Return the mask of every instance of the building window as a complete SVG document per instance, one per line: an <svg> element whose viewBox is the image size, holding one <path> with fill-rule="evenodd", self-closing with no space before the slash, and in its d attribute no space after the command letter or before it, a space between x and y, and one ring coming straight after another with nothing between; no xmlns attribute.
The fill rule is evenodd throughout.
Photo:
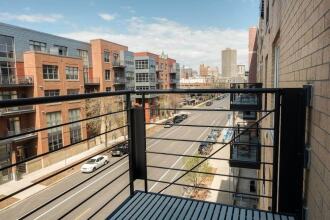
<svg viewBox="0 0 330 220"><path fill-rule="evenodd" d="M105 80L111 80L111 71L109 70L105 70Z"/></svg>
<svg viewBox="0 0 330 220"><path fill-rule="evenodd" d="M136 86L136 90L149 90L149 86Z"/></svg>
<svg viewBox="0 0 330 220"><path fill-rule="evenodd" d="M60 90L45 90L44 93L45 96L48 97L55 96L59 96L60 94Z"/></svg>
<svg viewBox="0 0 330 220"><path fill-rule="evenodd" d="M30 40L29 43L30 50L37 51L41 51L45 52L46 50L46 43L36 41Z"/></svg>
<svg viewBox="0 0 330 220"><path fill-rule="evenodd" d="M110 52L106 50L104 52L104 62L109 63L110 61Z"/></svg>
<svg viewBox="0 0 330 220"><path fill-rule="evenodd" d="M87 50L77 49L78 51L78 55L82 58L84 66L89 66L89 61L88 52Z"/></svg>
<svg viewBox="0 0 330 220"><path fill-rule="evenodd" d="M13 58L14 56L14 38L12 37L1 35L0 36L0 57L9 58Z"/></svg>
<svg viewBox="0 0 330 220"><path fill-rule="evenodd" d="M48 145L49 151L53 151L63 147L62 131L62 127L55 127L57 128L48 129ZM52 112L46 114L47 124L48 127L59 125L61 124L61 112Z"/></svg>
<svg viewBox="0 0 330 220"><path fill-rule="evenodd" d="M279 77L280 71L279 67L280 55L280 48L277 44L274 49L274 88L278 88L279 86Z"/></svg>
<svg viewBox="0 0 330 220"><path fill-rule="evenodd" d="M79 94L79 89L68 89L67 91L67 95L75 95Z"/></svg>
<svg viewBox="0 0 330 220"><path fill-rule="evenodd" d="M69 80L78 80L79 77L77 76L79 75L78 71L78 67L76 67L66 66L66 79Z"/></svg>
<svg viewBox="0 0 330 220"><path fill-rule="evenodd" d="M148 69L149 68L148 65L148 60L136 60L135 63L135 68L138 69Z"/></svg>
<svg viewBox="0 0 330 220"><path fill-rule="evenodd" d="M43 79L59 79L58 74L58 66L54 65L43 65Z"/></svg>
<svg viewBox="0 0 330 220"><path fill-rule="evenodd" d="M137 73L136 76L136 82L149 82L149 77L148 79L149 74L147 73Z"/></svg>
<svg viewBox="0 0 330 220"><path fill-rule="evenodd" d="M106 87L106 92L111 92L111 87Z"/></svg>
<svg viewBox="0 0 330 220"><path fill-rule="evenodd" d="M70 124L70 138L71 144L77 143L77 142L81 141L81 126L80 122L78 122ZM69 120L70 122L74 122L80 120L80 110L78 109L70 109L69 112Z"/></svg>
<svg viewBox="0 0 330 220"><path fill-rule="evenodd" d="M58 55L65 56L67 56L67 47L58 45L54 45L55 48L57 49Z"/></svg>

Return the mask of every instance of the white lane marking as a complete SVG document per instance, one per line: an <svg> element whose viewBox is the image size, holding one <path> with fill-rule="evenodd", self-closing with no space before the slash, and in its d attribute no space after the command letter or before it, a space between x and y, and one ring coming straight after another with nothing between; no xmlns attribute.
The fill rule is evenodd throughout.
<svg viewBox="0 0 330 220"><path fill-rule="evenodd" d="M193 143L182 153L185 154L197 143ZM184 156L180 156L170 168L173 168L183 157ZM170 171L171 170L167 170L159 179L160 180L162 180ZM206 132L210 129L205 129L197 139L197 140L203 136L205 132ZM154 187L158 185L159 182L155 183L154 184L151 188L149 188L150 192ZM212 125L216 122L216 118L211 124Z"/></svg>
<svg viewBox="0 0 330 220"><path fill-rule="evenodd" d="M48 210L37 217L36 216L35 220L37 219L41 219L40 218L45 215L59 206L72 198L89 187L97 182L102 179L109 174L113 172L120 167L129 162L127 161L125 162L120 165L119 165L109 172L98 178L86 186L75 193L73 194L69 197L58 203L51 208L49 209Z"/></svg>
<svg viewBox="0 0 330 220"><path fill-rule="evenodd" d="M177 171L174 177L172 178L170 182L174 181L175 177L176 178L180 171ZM185 167L186 163L185 163L179 168L182 169ZM197 149L193 152L193 156L195 154L198 149ZM223 120L221 119L220 119L219 122Z"/></svg>
<svg viewBox="0 0 330 220"><path fill-rule="evenodd" d="M82 216L88 213L91 209L92 208L89 208L87 209L78 216L74 219L76 220L79 220Z"/></svg>

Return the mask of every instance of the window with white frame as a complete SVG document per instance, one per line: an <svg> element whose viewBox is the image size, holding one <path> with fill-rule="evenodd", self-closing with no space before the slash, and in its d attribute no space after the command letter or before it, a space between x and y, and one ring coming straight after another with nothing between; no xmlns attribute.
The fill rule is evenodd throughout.
<svg viewBox="0 0 330 220"><path fill-rule="evenodd" d="M105 71L105 80L111 80L111 71L107 69Z"/></svg>
<svg viewBox="0 0 330 220"><path fill-rule="evenodd" d="M81 123L79 122L74 123L70 124L70 143L73 144L78 142L81 141ZM80 109L70 109L69 112L69 120L70 122L74 122L80 120Z"/></svg>
<svg viewBox="0 0 330 220"><path fill-rule="evenodd" d="M136 82L149 82L149 74L147 73L137 73L136 76Z"/></svg>
<svg viewBox="0 0 330 220"><path fill-rule="evenodd" d="M54 65L43 65L43 79L53 80L54 78L55 80L59 79L58 70L58 66Z"/></svg>
<svg viewBox="0 0 330 220"><path fill-rule="evenodd" d="M44 92L44 96L48 97L55 96L59 96L60 94L60 90L45 90Z"/></svg>
<svg viewBox="0 0 330 220"><path fill-rule="evenodd" d="M136 60L135 63L135 68L138 69L149 69L148 64L148 60Z"/></svg>
<svg viewBox="0 0 330 220"><path fill-rule="evenodd" d="M66 66L66 79L69 80L78 80L79 76L79 74L78 67Z"/></svg>
<svg viewBox="0 0 330 220"><path fill-rule="evenodd" d="M110 52L108 50L104 50L104 62L109 63L110 61Z"/></svg>
<svg viewBox="0 0 330 220"><path fill-rule="evenodd" d="M47 43L41 42L30 40L29 43L30 50L37 51L41 51L45 52L46 50L46 44Z"/></svg>
<svg viewBox="0 0 330 220"><path fill-rule="evenodd" d="M48 145L49 151L53 151L63 147L62 128L63 127L55 127L57 128L48 129ZM61 112L51 112L46 114L47 126L49 127L59 125L61 124Z"/></svg>

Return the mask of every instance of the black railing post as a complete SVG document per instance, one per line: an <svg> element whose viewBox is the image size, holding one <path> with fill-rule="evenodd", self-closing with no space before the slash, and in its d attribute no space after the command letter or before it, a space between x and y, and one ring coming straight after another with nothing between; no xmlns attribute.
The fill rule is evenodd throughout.
<svg viewBox="0 0 330 220"><path fill-rule="evenodd" d="M134 194L134 173L133 164L133 160L132 139L132 130L131 107L131 98L130 93L127 93L126 96L126 104L127 124L128 128L127 126L128 145L129 153L129 174L130 196L133 196Z"/></svg>
<svg viewBox="0 0 330 220"><path fill-rule="evenodd" d="M279 91L274 94L275 96L275 106L274 111L275 109L274 116L274 128L273 155L273 172L272 191L272 211L275 212L277 211L277 206L278 179L278 161L279 135L279 131L280 109L280 93ZM267 105L267 104L268 103L264 104Z"/></svg>
<svg viewBox="0 0 330 220"><path fill-rule="evenodd" d="M283 89L281 103L280 138L278 184L278 212L287 213L296 213L297 219L301 219L301 216L303 204L303 186L304 164L305 133L306 107L306 95L305 90L301 88L295 89Z"/></svg>
<svg viewBox="0 0 330 220"><path fill-rule="evenodd" d="M145 93L142 93L142 104L143 116L143 120L144 124L143 126L145 131L144 134L145 134L144 139L144 152L146 155L146 131L147 133L146 126L146 122L145 109L146 111L145 104ZM147 178L148 180L147 171L147 163L145 160L145 171L144 169L145 173L144 184L145 192L148 192L148 182ZM145 154L145 158L147 158L146 156Z"/></svg>

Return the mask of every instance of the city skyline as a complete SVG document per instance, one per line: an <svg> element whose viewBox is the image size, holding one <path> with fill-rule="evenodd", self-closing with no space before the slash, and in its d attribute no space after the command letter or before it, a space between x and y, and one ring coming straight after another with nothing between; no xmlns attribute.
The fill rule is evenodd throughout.
<svg viewBox="0 0 330 220"><path fill-rule="evenodd" d="M163 3L154 3L145 1L149 4L137 4L133 0L122 3L118 1L103 1L97 4L92 1L84 1L76 8L81 12L87 13L74 14L62 7L62 2L57 0L56 4L38 4L38 1L30 1L26 3L18 0L14 11L10 1L3 1L4 9L0 11L0 22L11 24L26 28L87 42L91 39L100 38L126 45L133 51L147 51L160 54L163 50L172 57L176 57L179 62L197 70L200 63L221 67L220 58L220 51L228 47L236 48L238 52L238 63L247 64L248 60L248 27L256 24L257 20L258 1L252 0L242 0L240 5L229 13L227 9L231 7L236 2L230 1L222 1L218 3L213 2L209 4L203 3L204 10L200 11L201 3L197 3L187 11L184 2L176 3L175 8L171 2L167 5ZM193 14L194 10L199 14L212 13L212 19L207 22L208 26L201 26L205 19L200 16L197 20ZM251 14L248 19L242 19L243 11ZM160 10L159 8L168 8L172 10ZM157 4L161 4L162 7L157 8ZM68 3L68 8L74 3Z"/></svg>

